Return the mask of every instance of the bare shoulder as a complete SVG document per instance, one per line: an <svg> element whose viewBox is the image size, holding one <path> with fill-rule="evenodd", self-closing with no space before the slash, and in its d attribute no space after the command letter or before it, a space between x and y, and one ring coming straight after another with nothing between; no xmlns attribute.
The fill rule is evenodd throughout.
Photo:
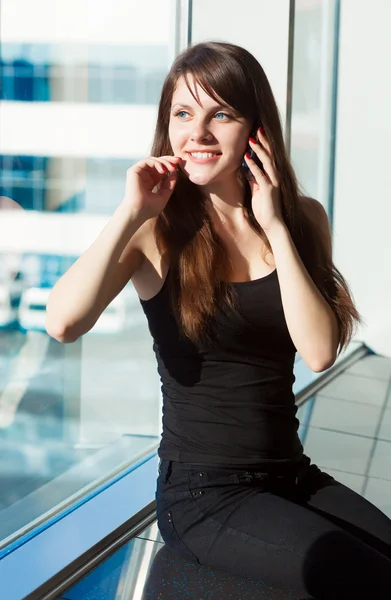
<svg viewBox="0 0 391 600"><path fill-rule="evenodd" d="M330 221L326 211L321 202L313 198L304 196L298 196L303 210L326 247L330 257L332 252L332 237Z"/></svg>

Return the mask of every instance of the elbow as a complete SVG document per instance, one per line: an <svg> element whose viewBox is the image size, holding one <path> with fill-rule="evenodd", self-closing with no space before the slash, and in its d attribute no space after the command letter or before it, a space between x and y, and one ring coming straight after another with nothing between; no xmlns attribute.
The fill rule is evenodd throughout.
<svg viewBox="0 0 391 600"><path fill-rule="evenodd" d="M48 335L57 341L61 343L72 343L76 341L79 336L72 335L66 328L62 328L48 322L48 319L46 319L45 328Z"/></svg>
<svg viewBox="0 0 391 600"><path fill-rule="evenodd" d="M66 344L72 343L78 340L80 336L74 337L76 336L70 336L66 334L52 334L50 331L46 330L49 336L61 343Z"/></svg>
<svg viewBox="0 0 391 600"><path fill-rule="evenodd" d="M335 362L336 358L334 357L333 359L328 361L329 362L320 362L313 364L310 366L311 370L317 373L320 373L325 371L332 367Z"/></svg>

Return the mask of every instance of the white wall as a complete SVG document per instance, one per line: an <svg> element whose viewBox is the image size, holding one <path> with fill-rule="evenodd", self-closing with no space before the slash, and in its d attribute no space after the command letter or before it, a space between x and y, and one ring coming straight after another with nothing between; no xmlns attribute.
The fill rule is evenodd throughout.
<svg viewBox="0 0 391 600"><path fill-rule="evenodd" d="M243 46L255 56L264 69L271 85L281 114L283 128L285 126L288 56L289 10L289 0L279 0L275 3L268 0L246 0L242 2L235 0L194 0L193 5L192 43L210 40L225 41Z"/></svg>
<svg viewBox="0 0 391 600"><path fill-rule="evenodd" d="M337 118L336 178L334 228L334 261L351 286L358 309L368 324L356 335L378 353L391 357L391 240L390 233L391 211L391 153L390 149L391 129L390 111L391 103L391 38L390 34L391 4L388 0L372 0L370 4L365 0L346 0L342 1Z"/></svg>

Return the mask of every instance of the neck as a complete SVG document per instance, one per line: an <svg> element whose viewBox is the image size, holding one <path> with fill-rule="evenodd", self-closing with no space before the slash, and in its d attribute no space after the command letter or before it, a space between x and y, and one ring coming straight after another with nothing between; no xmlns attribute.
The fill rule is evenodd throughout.
<svg viewBox="0 0 391 600"><path fill-rule="evenodd" d="M245 193L244 184L238 176L231 180L219 181L207 186L200 186L203 194L211 203L213 212L219 220L233 222L240 222L244 219L244 214L243 210Z"/></svg>

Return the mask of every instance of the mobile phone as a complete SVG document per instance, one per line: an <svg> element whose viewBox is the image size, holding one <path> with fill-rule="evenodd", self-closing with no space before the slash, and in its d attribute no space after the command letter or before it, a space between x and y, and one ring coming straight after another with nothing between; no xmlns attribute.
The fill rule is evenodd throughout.
<svg viewBox="0 0 391 600"><path fill-rule="evenodd" d="M246 151L250 156L251 158L262 171L264 174L265 172L263 166L263 164L248 144ZM242 168L244 173L246 177L253 177L253 176L244 158L243 157ZM257 140L257 133L258 127L255 127L251 133L252 138Z"/></svg>

